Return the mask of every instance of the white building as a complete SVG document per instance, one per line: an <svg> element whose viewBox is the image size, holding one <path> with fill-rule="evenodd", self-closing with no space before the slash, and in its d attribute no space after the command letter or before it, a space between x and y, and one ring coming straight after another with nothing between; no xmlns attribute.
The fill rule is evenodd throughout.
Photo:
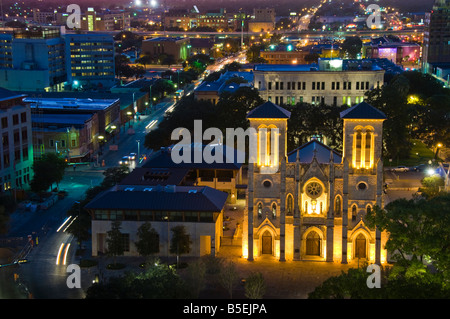
<svg viewBox="0 0 450 319"><path fill-rule="evenodd" d="M134 243L139 240L138 233L139 227L148 221L158 234L159 240L159 256L170 256L170 243L172 235L171 229L176 226L184 226L190 237L191 242L190 251L187 255L192 256L214 255L220 250L220 238L223 234L223 209L228 196L227 193L206 186L202 187L168 185L164 186L158 185L154 186L142 185L129 185L125 186L117 186L96 196L86 207L90 211L92 219L92 256L107 252L107 232L111 229L112 221L121 221L121 231L123 238L125 256L137 256L138 252Z"/></svg>
<svg viewBox="0 0 450 319"><path fill-rule="evenodd" d="M363 101L365 92L383 86L385 70L377 64L370 60L319 59L318 64L310 64L302 65L290 64L270 65L266 64L256 65L254 71L254 80L255 86L259 91L262 98L267 101L271 101L277 104L289 104L293 105L302 102L316 104L341 105L346 104L350 106L359 103Z"/></svg>

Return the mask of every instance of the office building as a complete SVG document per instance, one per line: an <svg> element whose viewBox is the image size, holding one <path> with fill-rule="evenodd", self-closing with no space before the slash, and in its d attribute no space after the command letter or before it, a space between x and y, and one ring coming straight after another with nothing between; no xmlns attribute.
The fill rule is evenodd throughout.
<svg viewBox="0 0 450 319"><path fill-rule="evenodd" d="M108 99L104 99L57 97L48 97L42 96L30 95L23 100L29 104L32 112L32 116L34 141L33 143L35 156L37 157L42 154L51 152L60 154L72 162L84 161L90 159L90 154L97 150L101 147L103 142L101 138L102 135L105 139L115 125L120 130L120 101L111 97Z"/></svg>
<svg viewBox="0 0 450 319"><path fill-rule="evenodd" d="M423 59L422 68L423 72L432 74L435 73L434 68L440 63L450 64L450 0L436 0L431 11L426 13L423 46Z"/></svg>
<svg viewBox="0 0 450 319"><path fill-rule="evenodd" d="M66 43L65 52L67 63L66 62L67 81L75 90L81 86L87 89L92 88L109 88L115 85L115 62L114 39L112 35L98 34L67 34L65 38Z"/></svg>
<svg viewBox="0 0 450 319"><path fill-rule="evenodd" d="M25 95L0 88L0 126L2 141L0 148L0 191L3 192L10 190L27 189L32 178L33 150L31 112L30 106L24 102Z"/></svg>
<svg viewBox="0 0 450 319"><path fill-rule="evenodd" d="M81 19L81 30L90 31L116 31L129 30L131 27L131 18L130 13L122 12L106 12L108 13L100 12L96 12L94 8L90 7L83 15Z"/></svg>
<svg viewBox="0 0 450 319"><path fill-rule="evenodd" d="M173 56L175 63L177 63L188 58L190 54L190 48L189 50L190 42L189 38L173 37L157 37L142 41L142 46L141 50L143 55L149 55L156 58L162 55Z"/></svg>
<svg viewBox="0 0 450 319"><path fill-rule="evenodd" d="M0 86L9 90L40 91L55 91L62 90L67 79L66 73L65 44L59 28L33 27L34 28L16 29L11 33L0 34Z"/></svg>
<svg viewBox="0 0 450 319"><path fill-rule="evenodd" d="M289 64L271 65L267 64L255 65L254 70L254 80L255 86L259 91L262 98L267 101L271 101L276 104L289 104L294 105L300 102L304 102L319 105L323 103L330 105L346 105L350 106L359 103L363 101L365 92L383 85L385 70L375 62L370 60L319 59L318 64L305 64L301 65Z"/></svg>
<svg viewBox="0 0 450 319"><path fill-rule="evenodd" d="M272 32L275 27L275 19L276 17L274 8L266 8L264 9L260 8L256 8L253 15L255 17L248 22L248 28L249 32Z"/></svg>

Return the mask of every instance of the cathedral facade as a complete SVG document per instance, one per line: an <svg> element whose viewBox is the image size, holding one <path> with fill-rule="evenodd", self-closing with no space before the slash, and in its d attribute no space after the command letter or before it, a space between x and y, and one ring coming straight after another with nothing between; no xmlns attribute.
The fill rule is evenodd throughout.
<svg viewBox="0 0 450 319"><path fill-rule="evenodd" d="M246 210L244 214L242 252L243 257L251 261L263 255L270 255L281 261L290 260L311 260L346 263L356 259L378 264L386 262L387 255L384 246L388 235L376 229L371 229L364 223L364 216L376 205L383 208L382 128L386 115L365 102L355 105L340 114L344 124L342 154L314 139L289 153L286 148L287 123L291 113L269 101L249 112L247 117L251 127L256 130L258 141L257 161L249 166Z"/></svg>

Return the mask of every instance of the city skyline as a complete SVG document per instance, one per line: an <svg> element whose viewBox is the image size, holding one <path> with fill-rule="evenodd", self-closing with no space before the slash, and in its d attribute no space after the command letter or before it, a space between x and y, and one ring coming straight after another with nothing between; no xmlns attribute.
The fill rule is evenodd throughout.
<svg viewBox="0 0 450 319"><path fill-rule="evenodd" d="M292 309L298 309L297 299L364 299L449 298L450 180L450 0L276 0L165 0L149 1L155 10L146 8L148 1L60 0L15 1L11 6L3 0L0 37L0 299L182 299L168 307L167 313L224 313L269 311L271 317L281 315L276 307L263 308L267 299L294 300ZM227 309L214 306L215 299L260 299L249 309L228 301ZM212 299L210 308L195 307L194 299ZM76 4L69 13L65 4Z"/></svg>

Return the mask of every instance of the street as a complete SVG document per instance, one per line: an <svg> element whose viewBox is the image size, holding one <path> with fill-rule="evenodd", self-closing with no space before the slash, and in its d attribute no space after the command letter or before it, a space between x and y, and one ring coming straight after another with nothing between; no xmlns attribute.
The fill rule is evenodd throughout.
<svg viewBox="0 0 450 319"><path fill-rule="evenodd" d="M18 298L18 294L22 298L51 299L79 299L84 297L84 289L68 289L66 282L68 277L67 266L71 264L78 264L79 260L75 256L77 244L72 235L64 231L70 220L66 214L76 201L82 200L87 189L100 184L103 179L103 173L106 168L118 166L120 158L133 152L141 155L150 153L143 146L145 135L162 121L166 112L174 109L175 101L170 97L156 106L156 111L149 115L141 116L140 121L134 120L131 124L135 134L130 134L126 131L117 135L118 152L107 149L109 143L104 144L105 150L99 158L99 162L105 161L105 166L99 165L80 165L68 168L63 179L58 186L59 190L67 190L67 196L62 199L57 199L54 205L45 210L32 211L23 209L19 209L11 215L9 232L6 238L17 238L22 244L31 234L33 241L33 247L25 257L27 262L8 267L0 267L0 278L2 285L0 292L0 298ZM129 165L131 170L139 164L137 160ZM9 284L20 286L20 292L14 287L5 287ZM15 274L19 276L15 283L12 278Z"/></svg>

